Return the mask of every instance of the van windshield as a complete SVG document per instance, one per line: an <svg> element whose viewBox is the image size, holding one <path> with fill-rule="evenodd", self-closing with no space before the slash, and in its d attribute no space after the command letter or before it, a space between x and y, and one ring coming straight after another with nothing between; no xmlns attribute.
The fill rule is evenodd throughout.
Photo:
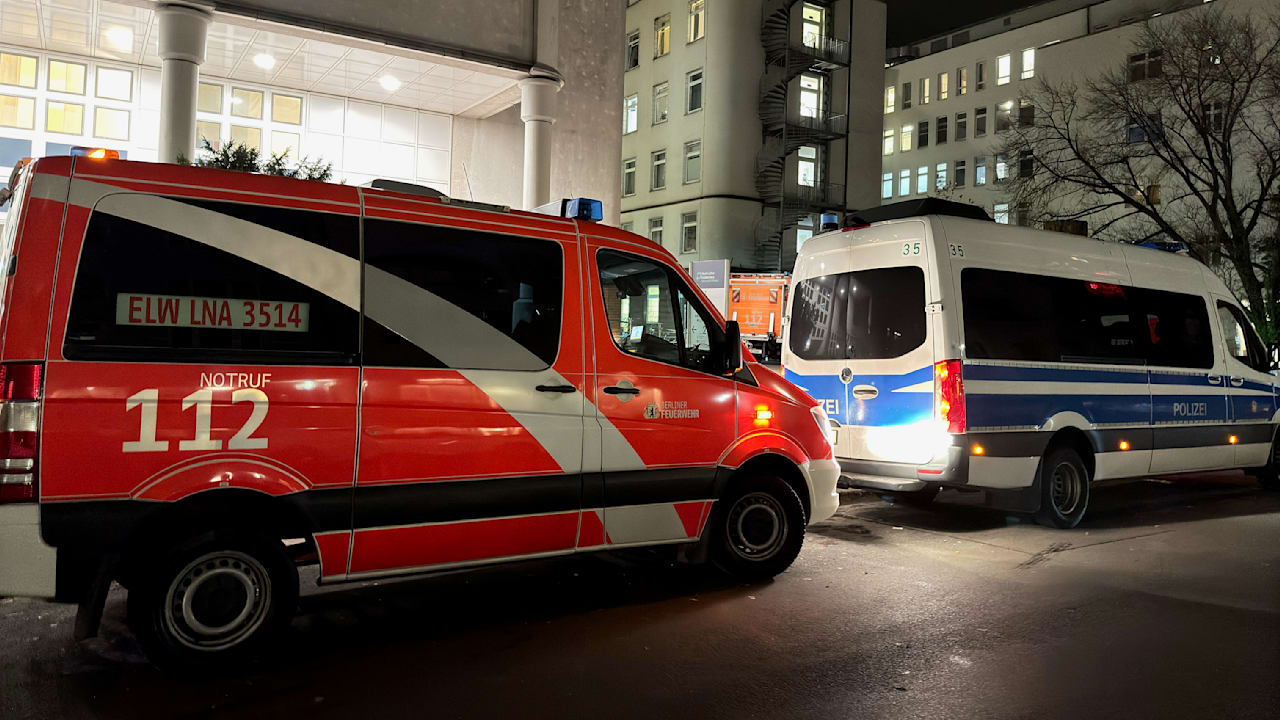
<svg viewBox="0 0 1280 720"><path fill-rule="evenodd" d="M920 346L926 338L925 290L923 269L917 267L893 267L849 272L809 278L798 283L793 294L790 316L790 348L798 357L808 360L859 359L885 359L899 357Z"/></svg>

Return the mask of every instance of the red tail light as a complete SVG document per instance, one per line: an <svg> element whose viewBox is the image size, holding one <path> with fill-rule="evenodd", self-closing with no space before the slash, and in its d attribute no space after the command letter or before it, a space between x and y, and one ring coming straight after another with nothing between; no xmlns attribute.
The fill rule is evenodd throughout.
<svg viewBox="0 0 1280 720"><path fill-rule="evenodd" d="M935 417L945 423L948 433L964 433L966 429L966 415L961 363L958 359L939 362L934 365L935 377Z"/></svg>
<svg viewBox="0 0 1280 720"><path fill-rule="evenodd" d="M42 365L28 363L0 364L0 503L31 502L36 500L36 469Z"/></svg>

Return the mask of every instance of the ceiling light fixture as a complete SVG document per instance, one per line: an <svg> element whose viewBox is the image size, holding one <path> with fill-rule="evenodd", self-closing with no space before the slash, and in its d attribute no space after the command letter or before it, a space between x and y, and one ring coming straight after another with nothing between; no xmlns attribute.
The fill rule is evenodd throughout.
<svg viewBox="0 0 1280 720"><path fill-rule="evenodd" d="M133 52L134 33L129 28L121 26L108 26L103 33L104 37L110 47L115 50L122 52Z"/></svg>
<svg viewBox="0 0 1280 720"><path fill-rule="evenodd" d="M271 55L266 53L257 53L252 59L254 65L263 70L269 71L275 66L276 62L275 58Z"/></svg>
<svg viewBox="0 0 1280 720"><path fill-rule="evenodd" d="M385 74L380 77L378 82L383 89L388 92L395 92L400 88L402 84L400 80L394 76L389 74Z"/></svg>

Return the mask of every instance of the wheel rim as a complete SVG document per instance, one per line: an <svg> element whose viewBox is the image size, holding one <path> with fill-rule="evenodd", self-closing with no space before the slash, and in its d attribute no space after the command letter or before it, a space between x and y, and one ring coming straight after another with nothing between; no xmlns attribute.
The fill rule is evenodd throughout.
<svg viewBox="0 0 1280 720"><path fill-rule="evenodd" d="M1059 463L1055 468L1051 477L1051 498L1055 508L1059 514L1065 517L1070 515L1076 511L1083 497L1083 486L1082 477L1075 466L1068 463Z"/></svg>
<svg viewBox="0 0 1280 720"><path fill-rule="evenodd" d="M785 543L788 529L788 519L780 503L771 495L761 492L754 492L739 498L730 509L726 519L726 529L730 547L739 557L752 562L764 561L779 553Z"/></svg>
<svg viewBox="0 0 1280 720"><path fill-rule="evenodd" d="M269 612L271 597L269 576L264 566L254 558L238 551L216 551L195 559L176 575L168 590L163 617L166 628L173 637L189 648L206 651L227 649L238 644L254 633L264 622Z"/></svg>

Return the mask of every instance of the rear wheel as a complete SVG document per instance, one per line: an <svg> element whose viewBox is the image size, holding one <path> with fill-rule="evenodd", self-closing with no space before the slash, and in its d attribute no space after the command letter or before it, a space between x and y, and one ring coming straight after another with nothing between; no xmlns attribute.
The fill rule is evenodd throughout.
<svg viewBox="0 0 1280 720"><path fill-rule="evenodd" d="M1273 444L1267 465L1259 468L1254 468L1249 471L1264 489L1273 491L1280 490L1280 437Z"/></svg>
<svg viewBox="0 0 1280 720"><path fill-rule="evenodd" d="M1047 526L1067 529L1075 527L1084 516L1089 501L1091 480L1087 467L1076 450L1070 447L1051 448L1041 461L1038 480L1041 492L1040 510L1036 514L1037 521Z"/></svg>
<svg viewBox="0 0 1280 720"><path fill-rule="evenodd" d="M795 491L781 478L770 475L752 475L735 484L719 504L713 526L712 555L716 565L731 576L748 581L768 579L783 571L792 564L802 547L806 520L801 502Z"/></svg>
<svg viewBox="0 0 1280 720"><path fill-rule="evenodd" d="M169 668L228 668L254 660L272 639L291 621L298 595L298 574L279 540L239 531L218 531L202 535L183 544L156 563L155 569L141 574L128 594L129 623L147 656L158 665Z"/></svg>

